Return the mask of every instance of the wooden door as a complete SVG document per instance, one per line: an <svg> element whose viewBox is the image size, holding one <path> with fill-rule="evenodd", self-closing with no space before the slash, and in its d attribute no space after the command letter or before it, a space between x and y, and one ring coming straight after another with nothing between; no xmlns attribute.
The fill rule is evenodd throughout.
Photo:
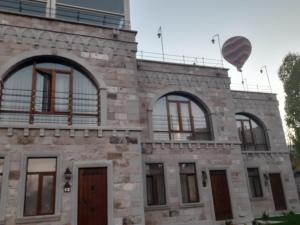
<svg viewBox="0 0 300 225"><path fill-rule="evenodd" d="M224 220L231 219L233 218L231 205L230 196L227 178L226 171L224 170L215 170L210 172L211 186L213 198L214 208L216 220Z"/></svg>
<svg viewBox="0 0 300 225"><path fill-rule="evenodd" d="M79 171L78 201L78 225L107 225L107 168L80 168Z"/></svg>
<svg viewBox="0 0 300 225"><path fill-rule="evenodd" d="M276 211L277 210L285 210L287 209L285 197L282 183L280 174L278 173L271 173L273 174L269 174L271 187L272 191L273 199Z"/></svg>

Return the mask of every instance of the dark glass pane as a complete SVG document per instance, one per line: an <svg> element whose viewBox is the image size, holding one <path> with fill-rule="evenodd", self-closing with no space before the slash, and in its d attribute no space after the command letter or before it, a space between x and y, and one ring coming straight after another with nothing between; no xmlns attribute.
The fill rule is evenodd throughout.
<svg viewBox="0 0 300 225"><path fill-rule="evenodd" d="M181 163L180 166L180 173L183 174L192 174L190 173L194 174L196 172L195 168L195 164L193 163Z"/></svg>
<svg viewBox="0 0 300 225"><path fill-rule="evenodd" d="M25 216L31 216L36 215L38 214L37 210L38 202L38 186L39 176L37 175L27 175L26 184L25 202L24 211Z"/></svg>
<svg viewBox="0 0 300 225"><path fill-rule="evenodd" d="M55 192L54 187L55 177L53 176L43 176L42 191L41 211L42 214L49 214L54 213L54 204Z"/></svg>
<svg viewBox="0 0 300 225"><path fill-rule="evenodd" d="M162 205L166 204L165 188L164 175L164 169L163 164L157 163L154 164L147 164L146 167L146 174L147 180L146 178L147 186L147 197L148 197L147 201L149 205Z"/></svg>
<svg viewBox="0 0 300 225"><path fill-rule="evenodd" d="M37 71L36 88L35 108L36 111L45 112L50 111L50 107L49 109L51 98L51 91L50 87L51 83L51 74L40 71Z"/></svg>
<svg viewBox="0 0 300 225"><path fill-rule="evenodd" d="M252 197L261 197L263 196L262 191L261 183L260 181L259 170L256 168L249 168L247 169L248 173L249 181L251 193Z"/></svg>
<svg viewBox="0 0 300 225"><path fill-rule="evenodd" d="M56 170L56 158L29 158L28 161L27 172L55 172Z"/></svg>
<svg viewBox="0 0 300 225"><path fill-rule="evenodd" d="M96 10L107 11L118 13L124 13L124 5L123 0L79 0L57 0L57 3L61 3L79 7L88 8Z"/></svg>
<svg viewBox="0 0 300 225"><path fill-rule="evenodd" d="M0 175L3 174L4 166L4 158L0 158Z"/></svg>
<svg viewBox="0 0 300 225"><path fill-rule="evenodd" d="M146 180L147 190L147 197L148 205L152 205L154 204L154 200L153 191L154 193L153 186L153 177L151 176L147 176Z"/></svg>
<svg viewBox="0 0 300 225"><path fill-rule="evenodd" d="M34 1L14 0L1 0L0 3L0 8L9 11L14 12L18 12L25 13L33 15L44 16L46 15L46 3L38 1Z"/></svg>

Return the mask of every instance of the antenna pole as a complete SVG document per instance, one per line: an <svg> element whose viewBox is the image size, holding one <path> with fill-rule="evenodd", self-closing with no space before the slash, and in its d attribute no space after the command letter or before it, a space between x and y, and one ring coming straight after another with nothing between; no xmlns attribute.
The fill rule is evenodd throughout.
<svg viewBox="0 0 300 225"><path fill-rule="evenodd" d="M223 66L224 68L223 59L222 52L220 39L220 35L218 34L216 34L212 36L212 42L214 45L214 38L217 37L218 41L219 48L221 59L222 68Z"/></svg>
<svg viewBox="0 0 300 225"><path fill-rule="evenodd" d="M268 72L267 67L266 65L262 67L265 69L268 81L269 87L271 91L271 93L273 93L272 90L270 81Z"/></svg>
<svg viewBox="0 0 300 225"><path fill-rule="evenodd" d="M240 72L241 73L242 83L243 89L245 92L245 87L243 74L241 70Z"/></svg>
<svg viewBox="0 0 300 225"><path fill-rule="evenodd" d="M162 28L160 25L158 32L157 36L159 36L157 37L161 39L161 45L162 51L163 61L165 61L165 57L164 48L163 37Z"/></svg>

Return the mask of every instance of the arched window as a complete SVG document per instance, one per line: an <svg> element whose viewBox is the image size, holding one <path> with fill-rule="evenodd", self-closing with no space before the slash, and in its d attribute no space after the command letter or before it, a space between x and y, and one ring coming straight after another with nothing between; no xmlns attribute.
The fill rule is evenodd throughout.
<svg viewBox="0 0 300 225"><path fill-rule="evenodd" d="M73 124L99 124L99 113L100 105L98 91L96 86L80 68L79 66L59 58L47 57L40 57L37 59L28 61L19 66L8 75L3 82L1 90L0 121L5 122L21 122L33 124L34 123L55 123L72 125Z"/></svg>
<svg viewBox="0 0 300 225"><path fill-rule="evenodd" d="M242 143L242 150L268 150L268 148L266 136L264 128L260 124L260 123L247 115L243 114L236 114L236 122L239 136L240 140Z"/></svg>
<svg viewBox="0 0 300 225"><path fill-rule="evenodd" d="M197 102L186 96L177 94L169 94L162 97L155 103L153 111L153 123L154 139L157 140L211 140L212 137L208 119L207 113L203 106Z"/></svg>

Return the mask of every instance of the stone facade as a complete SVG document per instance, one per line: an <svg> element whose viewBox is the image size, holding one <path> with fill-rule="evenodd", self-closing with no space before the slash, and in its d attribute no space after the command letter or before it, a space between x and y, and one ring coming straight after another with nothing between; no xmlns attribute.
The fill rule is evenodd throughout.
<svg viewBox="0 0 300 225"><path fill-rule="evenodd" d="M201 224L205 225L224 224L224 220L216 223L209 175L206 187L202 183L202 172L219 169L226 170L229 185L234 224L250 224L254 217L259 216L265 211L276 215L270 184L263 185L264 199L250 199L249 187L246 171L247 167L258 167L262 173L278 172L282 175L288 210L300 211L299 202L284 137L276 96L271 94L230 91L230 80L226 69L209 67L137 60L135 56L137 49L134 31L120 30L116 36L114 29L60 21L51 19L5 13L0 13L0 75L3 81L13 68L28 59L40 56L55 56L70 60L85 69L99 89L101 104L101 125L64 126L59 124L46 124L42 125L13 123L0 123L0 157L5 157L6 162L4 173L7 177L2 189L6 196L1 198L0 224L11 225L21 223L30 224L75 225L73 199L76 188L72 187L71 193L63 193L63 174L66 168L76 168L76 163L91 164L98 162L112 166L112 181L108 208L111 208L109 225L138 225ZM172 92L191 94L207 109L213 136L213 141L153 141L152 115L154 103L162 96ZM30 218L22 216L22 207L24 196L24 159L29 155L56 155L60 161L58 173L57 210L55 215ZM270 151L242 152L235 122L235 114L240 112L249 113L263 122L268 136ZM165 169L167 205L158 207L147 206L144 167L147 162L164 162ZM191 204L183 204L181 200L178 166L179 162L196 162L200 202ZM73 177L71 182L75 187L77 178Z"/></svg>

